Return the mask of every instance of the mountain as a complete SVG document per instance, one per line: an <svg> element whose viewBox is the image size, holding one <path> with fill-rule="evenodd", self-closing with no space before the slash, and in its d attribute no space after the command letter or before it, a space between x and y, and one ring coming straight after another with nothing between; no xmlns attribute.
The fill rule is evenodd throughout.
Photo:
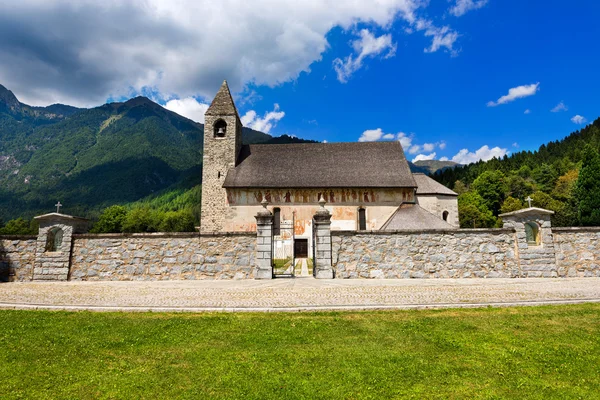
<svg viewBox="0 0 600 400"><path fill-rule="evenodd" d="M133 202L171 187L188 189L200 184L201 173L203 125L172 112L144 97L136 97L125 102L111 103L91 109L83 109L57 104L46 107L32 107L20 102L10 90L0 85L0 218L5 220L19 216L30 216L52 210L53 204L60 200L64 204L66 212L87 216L109 205ZM277 143L303 140L289 137L276 138L264 133L244 128L243 143Z"/></svg>
<svg viewBox="0 0 600 400"><path fill-rule="evenodd" d="M441 170L449 168L453 168L462 165L452 161L428 160L421 160L413 163L415 166L429 174L433 174Z"/></svg>

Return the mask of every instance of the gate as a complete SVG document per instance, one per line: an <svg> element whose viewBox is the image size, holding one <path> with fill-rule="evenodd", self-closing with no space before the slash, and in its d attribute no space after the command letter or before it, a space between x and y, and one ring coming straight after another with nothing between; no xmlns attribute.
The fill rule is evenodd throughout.
<svg viewBox="0 0 600 400"><path fill-rule="evenodd" d="M317 238L316 231L316 224L314 218L312 220L312 253L313 267L312 274L313 272L313 277L316 277L317 266L316 247L317 249L316 242L316 236Z"/></svg>
<svg viewBox="0 0 600 400"><path fill-rule="evenodd" d="M293 215L292 221L281 221L278 230L273 229L273 257L272 261L273 269L273 277L294 277L295 263L295 238L294 223L295 215Z"/></svg>

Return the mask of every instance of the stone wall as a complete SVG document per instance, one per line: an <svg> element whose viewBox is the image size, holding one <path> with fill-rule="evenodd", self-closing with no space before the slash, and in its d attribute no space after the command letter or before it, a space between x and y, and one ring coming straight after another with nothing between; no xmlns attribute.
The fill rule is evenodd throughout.
<svg viewBox="0 0 600 400"><path fill-rule="evenodd" d="M432 231L425 233L418 231L376 232L357 233L353 232L332 232L333 265L336 278L485 278L518 277L522 276L516 252L514 229L465 229L454 231Z"/></svg>
<svg viewBox="0 0 600 400"><path fill-rule="evenodd" d="M226 234L210 235L157 233L159 234L92 234L74 235L69 279L74 281L83 280L154 280L239 279L253 278L255 262L256 234Z"/></svg>
<svg viewBox="0 0 600 400"><path fill-rule="evenodd" d="M0 282L15 281L28 281L32 279L36 248L36 236L2 236L0 239Z"/></svg>
<svg viewBox="0 0 600 400"><path fill-rule="evenodd" d="M553 228L553 236L556 255L556 263L558 276L563 277L600 277L600 227L591 227L589 228Z"/></svg>

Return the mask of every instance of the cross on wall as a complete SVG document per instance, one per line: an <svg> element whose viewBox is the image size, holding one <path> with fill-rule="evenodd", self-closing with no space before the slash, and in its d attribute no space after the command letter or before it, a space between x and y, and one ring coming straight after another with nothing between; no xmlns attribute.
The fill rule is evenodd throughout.
<svg viewBox="0 0 600 400"><path fill-rule="evenodd" d="M57 204L54 205L57 207L57 211L55 212L60 213L60 207L64 206L60 203L60 202L59 200Z"/></svg>

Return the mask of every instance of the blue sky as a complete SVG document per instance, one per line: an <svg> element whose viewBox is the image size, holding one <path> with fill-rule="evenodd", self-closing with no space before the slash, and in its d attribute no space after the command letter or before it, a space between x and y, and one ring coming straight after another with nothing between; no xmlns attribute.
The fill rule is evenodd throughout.
<svg viewBox="0 0 600 400"><path fill-rule="evenodd" d="M245 124L273 135L287 134L327 142L401 139L409 159L445 158L464 163L521 150L533 150L543 143L562 138L600 116L599 42L600 36L600 3L591 1L443 0L412 0L266 1L180 1L177 5L161 0L118 2L50 0L41 5L37 0L24 0L16 4L0 4L0 81L27 104L44 105L59 102L87 107L144 94L175 111L201 122L203 113L223 78L229 81Z"/></svg>

